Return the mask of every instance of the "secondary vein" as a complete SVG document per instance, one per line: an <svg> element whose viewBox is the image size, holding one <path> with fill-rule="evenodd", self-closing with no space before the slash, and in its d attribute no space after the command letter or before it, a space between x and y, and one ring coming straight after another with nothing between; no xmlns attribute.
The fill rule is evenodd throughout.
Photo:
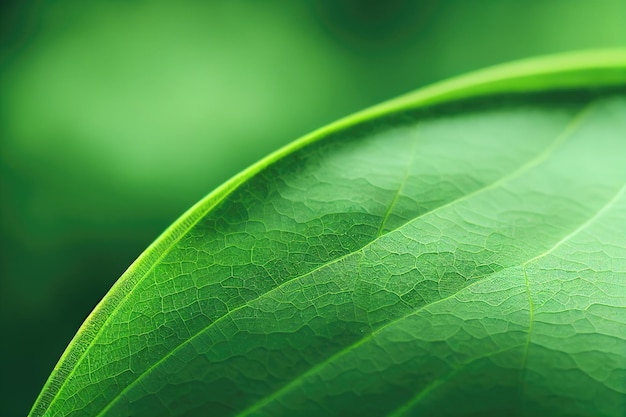
<svg viewBox="0 0 626 417"><path fill-rule="evenodd" d="M488 358L520 347L520 345L516 345L496 350L491 352L486 355L478 357L460 364L459 366L446 374L444 376L433 381L395 409L391 411L387 414L387 417L398 417L403 415L418 404L431 393L440 386L451 379L468 366L482 359Z"/></svg>

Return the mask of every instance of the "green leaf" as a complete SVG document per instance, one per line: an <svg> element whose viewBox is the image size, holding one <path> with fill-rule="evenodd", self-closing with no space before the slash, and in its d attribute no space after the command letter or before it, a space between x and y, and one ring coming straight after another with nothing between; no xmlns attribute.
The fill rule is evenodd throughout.
<svg viewBox="0 0 626 417"><path fill-rule="evenodd" d="M189 210L129 268L85 322L57 365L31 412L31 416L164 416L477 415L624 416L626 403L626 50L560 56L504 66L438 84L360 113L312 133L239 174Z"/></svg>

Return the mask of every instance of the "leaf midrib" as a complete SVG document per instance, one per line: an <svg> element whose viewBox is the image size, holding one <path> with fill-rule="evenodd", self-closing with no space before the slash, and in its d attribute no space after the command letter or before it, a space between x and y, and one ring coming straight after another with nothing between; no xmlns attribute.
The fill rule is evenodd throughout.
<svg viewBox="0 0 626 417"><path fill-rule="evenodd" d="M591 100L584 105L574 115L561 132L544 150L508 174L491 183L472 192L452 200L445 204L423 213L405 222L393 229L381 234L363 246L332 260L298 276L292 278L229 311L212 322L207 326L201 329L192 336L185 340L140 374L108 403L96 417L101 417L118 402L120 398L146 376L186 345L235 312L250 306L250 304L277 291L281 291L282 287L312 274L317 271L339 262L346 258L355 254L372 245L382 238L425 216L459 203L489 190L496 188L502 184L520 176L527 171L543 162L576 131L584 119L591 111L595 102ZM398 198L394 198L391 202L392 206Z"/></svg>

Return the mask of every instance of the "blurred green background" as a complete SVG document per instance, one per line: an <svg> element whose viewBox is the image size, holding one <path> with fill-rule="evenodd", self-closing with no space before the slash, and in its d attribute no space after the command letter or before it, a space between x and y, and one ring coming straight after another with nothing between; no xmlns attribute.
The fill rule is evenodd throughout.
<svg viewBox="0 0 626 417"><path fill-rule="evenodd" d="M83 320L128 265L182 212L222 182L266 154L300 136L335 119L432 82L490 65L533 55L588 48L626 46L626 2L622 0L396 0L241 1L25 0L1 4L0 101L2 245L0 306L2 331L0 416L25 416L59 356Z"/></svg>

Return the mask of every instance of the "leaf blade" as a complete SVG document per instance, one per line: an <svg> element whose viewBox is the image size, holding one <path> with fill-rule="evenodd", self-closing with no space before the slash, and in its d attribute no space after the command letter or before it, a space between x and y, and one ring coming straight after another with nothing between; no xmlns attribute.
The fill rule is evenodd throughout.
<svg viewBox="0 0 626 417"><path fill-rule="evenodd" d="M353 177L348 176L342 177L344 184L352 184L353 178L366 178L370 181L378 181L379 183L368 188L368 184L360 183L357 192L351 193L350 189L347 185L339 190L350 197L345 200L338 199L330 201L325 197L329 189L337 191L337 184L333 184L325 188L324 181L315 184L308 189L309 195L305 197L298 197L291 200L292 204L295 202L300 203L300 208L301 212L298 212L288 205L278 208L281 210L276 210L277 224L284 220L280 216L290 210L294 211L291 214L296 221L291 230L297 232L299 225L298 216L315 223L316 230L322 227L329 227L323 223L327 220L331 223L332 232L328 236L318 233L322 240L328 238L330 243L326 242L312 247L320 253L315 260L308 259L306 249L299 255L303 255L299 259L309 264L303 265L296 265L297 261L292 265L274 265L274 273L267 272L260 268L255 270L245 269L247 264L238 264L238 257L241 258L242 254L249 254L252 260L256 256L263 260L263 256L267 255L267 248L270 247L269 252L286 253L290 252L293 248L282 249L277 246L280 242L280 239L275 239L267 244L272 244L264 248L260 248L248 246L237 247L237 244L241 244L247 237L237 237L238 241L233 245L218 249L215 253L219 253L222 259L228 259L232 263L231 267L241 267L242 272L258 277L263 276L268 277L269 280L275 282L262 284L266 286L258 292L253 291L249 294L244 296L239 295L238 301L227 301L213 300L223 303L223 306L217 306L221 309L215 311L211 310L210 317L204 317L194 316L190 318L186 318L180 317L180 319L169 319L170 322L179 323L180 329L168 330L171 334L169 339L173 340L170 345L158 347L156 353L159 349L166 351L165 355L161 354L162 358L155 362L159 365L169 357L175 356L175 352L183 351L183 347L178 350L180 346L186 346L185 343L193 344L195 340L195 336L201 332L196 329L203 329L208 322L211 327L214 323L221 324L220 320L226 321L225 317L229 317L228 315L235 312L242 312L248 307L248 303L256 302L269 292L274 291L280 293L282 288L295 286L293 279L317 274L322 268L331 269L327 266L339 266L350 262L358 264L353 255L366 248L370 248L373 242L379 242L379 235L384 228L386 222L392 219L392 215L395 207L400 207L397 212L402 213L406 221L406 213L418 212L425 216L441 207L448 208L454 205L459 205L459 200L464 201L462 197L454 199L455 195L462 194L462 190L456 190L456 194L454 190L448 190L446 197L450 199L449 202L437 205L439 201L431 202L426 202L423 206L415 207L415 203L411 208L406 195L404 195L406 178L411 178L410 185L416 182L414 178L422 178L425 174L416 173L412 176L406 174L409 172L409 168L398 170L394 161L390 166L393 166L393 175L386 179L382 179L364 174L367 170L371 168L371 156L381 152L380 146L376 147L376 141L372 140L373 145L360 155L365 157L366 162L362 163L359 169L358 160L354 158L350 159L352 164L351 167L357 166L354 172L350 173ZM87 323L83 330L82 334L86 334L94 340L102 339L101 332L111 331L111 336L101 345L106 346L115 342L115 334L120 334L121 330L107 330L107 320L117 317L118 310L125 314L127 325L131 320L138 320L135 313L139 312L132 309L136 306L130 307L124 304L123 300L125 296L120 296L120 294L130 294L133 287L141 281L149 278L154 280L154 288L161 286L166 287L164 283L158 281L158 274L155 274L153 268L159 266L163 271L159 273L163 276L178 276L178 282L182 285L181 290L193 292L194 288L198 292L198 286L196 282L189 282L185 283L181 280L190 273L185 272L186 267L184 263L178 265L174 262L167 261L171 250L182 242L198 242L202 241L203 237L199 235L193 236L194 229L197 225L206 220L205 217L208 213L218 211L222 208L224 199L230 199L235 201L224 213L218 213L212 222L210 227L215 227L219 225L227 230L229 225L228 222L219 223L220 220L229 216L236 219L245 217L245 221L241 221L237 224L248 226L252 224L251 217L247 207L236 200L237 199L236 192L250 183L253 178L261 178L256 185L261 183L266 184L271 184L274 179L270 177L263 178L264 170L270 169L275 164L279 162L288 159L287 156L293 157L298 164L303 162L303 158L297 159L297 152L309 146L321 137L325 138L332 133L332 129L325 129L308 137L293 149L284 150L274 155L274 160L270 159L248 172L237 177L230 183L223 187L215 193L208 199L204 201L193 209L173 228L167 234L166 244L161 245L169 249L160 249L163 251L160 254L158 248L160 243L156 243L157 250L148 253L148 257L143 257L138 263L137 271L131 269L131 273L126 275L126 280L120 280L121 284L117 284L108 299L109 307L112 303L116 307L112 309L102 308L99 310L106 319L99 324L101 327L95 326L98 330L94 332L94 327ZM42 415L46 412L47 408L54 400L56 394L52 394L56 389L57 393L66 389L66 384L74 378L71 372L64 371L63 366L63 361L70 357L75 360L76 368L69 367L73 370L78 368L78 366L84 363L84 358L88 359L87 364L87 368L81 375L79 371L79 377L91 377L93 373L91 368L92 364L99 367L97 355L94 357L88 355L90 347L90 341L82 347L84 350L80 348L72 350L72 346L68 349L69 354L64 356L61 361L61 370L58 374L63 382L55 387L54 381L52 378L52 389L46 392L46 388L40 400L36 403L32 413L34 415ZM132 375L124 377L121 382L124 387L119 389L116 397L112 397L108 394L108 398L103 398L100 402L105 404L100 411L102 415L111 410L113 410L116 405L115 401L124 396L124 400L128 403L134 401L131 397L126 398L124 390L132 391L137 386L142 385L138 382L132 382L134 377L135 381L140 381L140 377L135 377L136 375L141 375L149 373L151 368L149 367L155 364L154 358L151 365L147 365L139 363L134 366L131 361L132 355L135 357L140 357L140 351L127 355L129 363L126 370L130 370ZM573 127L577 128L579 123L584 119L576 119L573 124L568 125L564 132L569 133L557 136L557 140L553 141L551 145L544 149L544 153L540 153L534 159L530 159L526 164L521 164L519 169L521 170L520 174L533 169L535 166L539 165L545 161L550 159L553 151L558 151L561 144L561 139L565 141L569 135L570 130L574 133ZM477 178L472 178L475 183L464 183L460 180L457 180L458 184L464 184L463 187L467 189L477 188L479 193L485 191L489 191L497 188L504 183L509 180L515 179L516 170L511 171L514 175L510 178L506 176L497 180L489 185L480 188L480 184L485 182L486 178L494 175L494 173L488 173L472 174ZM350 216L351 223L348 229L341 222L347 220L337 217L336 219L331 216L315 218L315 212L323 210L319 208L328 205L334 207L330 207L337 212L346 208L353 211L347 212ZM184 297L176 298L176 284L167 284L174 287L166 289L172 292L167 294L165 298L159 293L162 303L166 298L172 303L173 309L169 312L172 314L180 314L180 311L194 310L190 306L182 305L176 306L176 302L184 301ZM299 187L303 182L298 179L302 177L302 172L298 172L295 168L296 173L301 177L295 176L290 177L284 172L280 172L293 183L291 187L274 188L282 192L290 191L298 193ZM401 145L405 139L407 135L411 133L411 129L399 132L396 131L386 137L385 144L392 140L397 145ZM313 169L316 174L307 178L310 186L311 178L322 173L335 172L337 167L334 165L335 171L332 170L333 164L327 161L332 160L334 156L324 159L319 157L319 161L326 161L327 165L321 170L316 171ZM393 219L394 222L401 225L390 230L381 235L386 237L385 241L389 241L389 235L397 231L402 231L403 224L403 218ZM333 156L336 153L347 152L347 144L342 148L336 144L337 140L327 147L332 150ZM437 130L436 121L427 126L430 135L443 135L442 130ZM257 233L257 236L266 236L262 234L268 230L261 230L263 226L268 226L261 223L266 220L261 216L257 222L258 230L252 233ZM70 408L75 406L71 404L76 401L77 394L73 394L65 399L65 404L69 404ZM373 201L363 200L362 196L368 194L368 189L379 201ZM339 129L339 133L343 129L349 129L351 124L355 121L349 123L345 122L339 124L335 129ZM192 323L192 319L195 321L204 321L204 325L200 322L195 330L187 327L188 323ZM618 70L606 70L612 74L621 74L626 73L623 67L618 67ZM78 415L82 415L79 413L90 413L93 411L87 411L87 408L77 408L73 411ZM440 153L442 149L436 149L437 141L431 140L428 145ZM529 152L532 156L532 152L522 146L519 150L524 157ZM421 144L417 148L422 152L428 152L429 148ZM331 152L326 150L320 145L318 152L321 156L327 155L323 152ZM258 194L250 185L246 192L253 195ZM565 116L557 112L554 116L556 120L562 120ZM471 201L476 192L470 192L464 196L470 196L466 201ZM251 201L257 203L264 200L257 195ZM307 248L306 244L295 245L295 249L300 250L303 248ZM374 326L382 319L375 319L369 323L369 326ZM373 114L380 118L384 111L376 110ZM402 152L396 152L393 157L399 159L403 157ZM248 288L240 283L235 286L238 290ZM357 138L361 147L363 142L367 142L362 136ZM230 238L234 239L232 235L225 235L222 240L225 242ZM435 187L426 188L430 190L431 194L436 195ZM107 387L102 388L100 392L106 392L110 387L111 381ZM145 270L141 270L140 266L144 266L147 264L151 265L150 268L145 268ZM502 149L498 149L494 154L501 156ZM608 77L613 84L618 77L612 76L614 78ZM479 122L471 122L470 125L477 126L481 126ZM184 341L176 345L175 338L177 338ZM356 140L352 138L348 145L353 145ZM411 102L407 107L416 106L415 102ZM501 165L499 169L510 168L506 165ZM516 118L513 117L506 119L509 123ZM368 116L360 116L362 118L356 121L365 120ZM294 170L293 163L286 168ZM437 208L428 211L429 205ZM407 194L411 194L414 190L406 190ZM80 345L80 334L78 341L74 346ZM548 130L554 130L554 126L550 125ZM245 233L244 228L238 232L240 234ZM327 262L325 259L332 259L332 264ZM394 139L393 135L401 136L400 139L396 138ZM449 176L455 171L450 168ZM311 194L315 196L317 200L310 198ZM255 256L255 249L261 254ZM116 411L111 411L112 415L118 414ZM119 410L120 413L125 412L124 408ZM542 144L542 141L538 141L535 145ZM194 265L186 265L190 268L194 268ZM487 149L480 149L488 154ZM427 162L422 159L422 163L427 165ZM479 85L482 89L485 86L479 83ZM323 139L328 142L333 142L328 139ZM413 143L417 144L419 143L416 139ZM371 294L366 289L365 294ZM175 415L176 411L169 410ZM138 279L138 275L145 278ZM437 183L438 186L446 183ZM354 230L359 227L363 230ZM372 238L368 243L362 244ZM377 142L382 142L379 137ZM511 142L506 145L511 147ZM424 187L424 182L419 184ZM530 117L526 113L524 117ZM123 311L125 307L129 311ZM141 324L135 326L141 328ZM393 265L397 267L400 263ZM284 268L291 268L291 270L287 270ZM189 247L193 248L194 243ZM194 259L193 256L187 259ZM573 78L578 80L578 76ZM427 96L432 100L432 96ZM566 110L564 113L570 114ZM207 231L203 229L203 234ZM297 243L297 239L292 239ZM482 91L479 87L478 92ZM447 159L451 156L446 155ZM450 160L447 164L451 165ZM406 165L410 168L411 164ZM354 205L355 200L358 204ZM569 69L565 72L571 72ZM488 145L494 145L489 142ZM320 178L314 178L316 181ZM379 213L373 215L370 213ZM310 235L315 237L314 233ZM310 244L307 249L310 250ZM344 268L350 270L350 267ZM332 210L328 209L331 214ZM393 111L397 111L396 107ZM623 175L622 171L619 175ZM504 177L506 181L502 181ZM234 276L230 278L238 278ZM149 306L145 308L151 309ZM390 314L387 310L386 314ZM156 357L152 354L152 358ZM274 383L280 384L278 381ZM365 137L368 137L366 132ZM345 169L345 166L340 167ZM334 180L340 177L335 177ZM199 243L198 247L202 246ZM487 268L490 265L486 264ZM49 395L46 398L46 393ZM187 262L192 264L194 262ZM150 311L157 311L153 309ZM168 321L166 318L164 322ZM101 355L105 357L108 355ZM346 233L349 235L347 238ZM484 130L484 126L481 128ZM352 151L350 148L348 151ZM146 287L148 290L150 287ZM107 366L106 364L101 366Z"/></svg>

